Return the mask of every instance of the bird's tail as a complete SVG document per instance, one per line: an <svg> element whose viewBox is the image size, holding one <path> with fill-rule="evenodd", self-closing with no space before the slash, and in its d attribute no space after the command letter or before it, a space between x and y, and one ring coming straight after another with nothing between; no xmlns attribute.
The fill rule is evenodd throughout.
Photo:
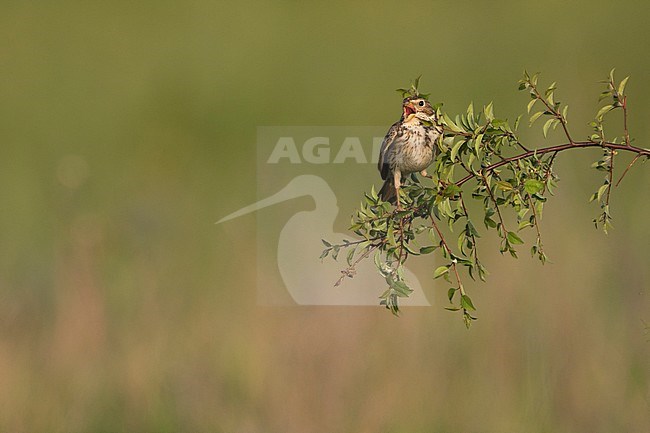
<svg viewBox="0 0 650 433"><path fill-rule="evenodd" d="M392 204L396 204L396 198L395 189L392 177L389 177L384 183L381 189L378 194L381 199L388 202Z"/></svg>

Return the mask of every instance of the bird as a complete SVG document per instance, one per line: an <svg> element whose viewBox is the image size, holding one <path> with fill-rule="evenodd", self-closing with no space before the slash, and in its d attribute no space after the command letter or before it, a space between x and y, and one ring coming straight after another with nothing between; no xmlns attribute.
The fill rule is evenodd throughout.
<svg viewBox="0 0 650 433"><path fill-rule="evenodd" d="M417 95L406 97L402 103L402 115L399 121L391 126L381 144L378 165L379 172L384 183L379 193L379 197L383 200L395 204L400 210L399 192L402 180L409 174L417 172L426 177L430 177L425 170L432 163L437 149L436 141L441 135L443 131L435 111L428 100Z"/></svg>
<svg viewBox="0 0 650 433"><path fill-rule="evenodd" d="M336 195L327 181L318 175L298 175L290 181L279 191L220 219L217 225L267 207L305 196L311 197L314 203L314 208L310 210L302 210L291 216L282 229L278 238L277 229L269 226L266 218L257 228L258 239L278 239L277 247L277 268L288 293L297 305L377 305L377 288L386 282L377 272L373 260L365 260L359 263L356 276L343 285L334 287L334 280L341 275L340 263L332 261L322 261L318 258L323 249L321 241L323 237L339 245L346 236L333 230L339 211ZM407 306L431 306L417 277L411 270L406 269L406 280L414 291L409 297L400 299ZM269 277L260 270L260 282L258 298L261 303L275 304L283 302L271 285ZM266 250L264 256L258 257L258 266L264 266L262 262L268 262L271 257Z"/></svg>

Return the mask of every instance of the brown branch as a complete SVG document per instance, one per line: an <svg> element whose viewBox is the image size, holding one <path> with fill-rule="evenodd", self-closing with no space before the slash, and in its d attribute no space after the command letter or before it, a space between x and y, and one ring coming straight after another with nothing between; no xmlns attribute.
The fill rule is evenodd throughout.
<svg viewBox="0 0 650 433"><path fill-rule="evenodd" d="M400 243L399 247L400 249L398 257L398 264L403 264L406 260L408 256L408 252L406 250L404 246L407 241L405 243L405 234L404 229L405 231L403 220L404 222L405 217L400 217L400 228L399 226L400 234ZM408 219L408 225L407 230L411 228L412 219Z"/></svg>
<svg viewBox="0 0 650 433"><path fill-rule="evenodd" d="M403 218L399 219L400 240L399 250L398 261L398 265L403 263L402 258L402 257L404 250L404 233L403 222ZM398 199L399 201L399 196Z"/></svg>
<svg viewBox="0 0 650 433"><path fill-rule="evenodd" d="M552 169L555 157L556 157L558 152L554 152L549 160L546 172L544 176L544 180L543 193L545 193L547 189L547 183L551 175L552 171Z"/></svg>
<svg viewBox="0 0 650 433"><path fill-rule="evenodd" d="M625 141L627 146L630 147L630 139L628 127L627 102L627 96L623 96L622 99L621 106L622 104L623 113L624 133Z"/></svg>
<svg viewBox="0 0 650 433"><path fill-rule="evenodd" d="M470 233L471 243L472 241L472 247L470 251L470 257L474 257L474 264L478 267L480 267L477 244L475 236L473 233ZM464 199L461 192L459 192L459 198L464 214L464 216L467 222L470 223L470 219L468 211L466 207ZM479 271L479 277L481 274L479 269Z"/></svg>
<svg viewBox="0 0 650 433"><path fill-rule="evenodd" d="M512 162L538 155L555 152L561 152L570 149L597 147L615 150L629 151L636 153L640 156L645 156L650 157L650 149L645 149L633 146L629 146L610 142L605 142L583 141L579 142L567 143L533 150L516 155L490 165L483 169L484 173L490 172L502 166ZM456 183L457 187L472 179L476 177L476 174L469 174Z"/></svg>
<svg viewBox="0 0 650 433"><path fill-rule="evenodd" d="M434 228L436 231L441 241L441 243L450 258L454 255L445 240L435 221L434 217L430 214L430 218ZM455 259L451 259L452 268L453 268L458 285L461 295L465 294L464 288L461 281L460 276L458 272L456 263Z"/></svg>
<svg viewBox="0 0 650 433"><path fill-rule="evenodd" d="M608 180L607 189L606 202L606 206L609 206L611 192L613 179L614 164L614 160L616 153L613 149L610 152L610 158L608 170Z"/></svg>
<svg viewBox="0 0 650 433"><path fill-rule="evenodd" d="M539 222L535 208L535 206L532 200L531 195L527 193L528 202L532 211L535 223L534 224L537 234L537 244L539 249L542 254L543 252L541 238L541 232L539 226Z"/></svg>
<svg viewBox="0 0 650 433"><path fill-rule="evenodd" d="M547 181L551 175L553 163L556 156L558 152L554 152L549 161L548 164L547 170L544 177L545 181Z"/></svg>
<svg viewBox="0 0 650 433"><path fill-rule="evenodd" d="M636 162L641 156L641 154L637 154L635 157L627 167L624 171L621 176L617 182L615 186L618 187L618 186L625 176L629 170Z"/></svg>
<svg viewBox="0 0 650 433"><path fill-rule="evenodd" d="M464 216L469 223L470 219L468 211L466 207L464 199L462 195L462 192L459 192L459 198L464 214ZM474 251L474 255L477 260L478 258L477 256L478 254L476 243L476 240L474 234L470 234L470 237L472 241L473 246L472 251Z"/></svg>
<svg viewBox="0 0 650 433"><path fill-rule="evenodd" d="M507 229L505 227L504 221L501 214L500 210L495 197L487 181L485 174L482 171L481 176L484 184L489 194L491 199L495 206L496 210L500 223L500 232L503 233L503 237L505 238L507 233Z"/></svg>

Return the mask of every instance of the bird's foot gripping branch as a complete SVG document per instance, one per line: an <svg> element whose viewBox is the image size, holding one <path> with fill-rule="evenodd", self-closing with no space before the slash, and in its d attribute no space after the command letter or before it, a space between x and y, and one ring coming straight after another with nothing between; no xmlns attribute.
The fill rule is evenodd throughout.
<svg viewBox="0 0 650 433"><path fill-rule="evenodd" d="M467 277L484 281L487 273L479 257L480 226L484 230L494 230L500 239L499 251L517 258L517 249L525 243L519 233L530 229L534 240L528 250L544 264L547 260L539 225L546 201L556 187L557 177L552 168L559 154L572 149L593 147L601 149L603 156L591 166L605 173L604 183L597 188L591 198L600 208L594 223L606 232L611 227L610 202L613 186L617 186L633 165L650 159L650 149L634 146L628 131L628 105L625 90L628 79L616 82L612 71L604 83L605 87L600 99L608 102L598 110L590 125L592 132L586 140L576 140L569 131L567 117L569 107L556 100L556 83L544 88L538 84L538 76L525 73L518 88L531 96L527 108L530 126L540 120L544 137L553 129L560 128L565 138L563 143L545 147L529 147L520 141L517 132L522 115L512 123L494 116L492 102L477 113L471 104L465 113L451 117L441 111L440 105L434 107L445 132L437 139L438 152L429 169L432 181L422 184L414 174L402 181L403 185L399 193L400 209L381 199L373 187L353 216L350 230L362 239L333 245L326 241L321 259L329 255L336 260L343 249L348 263L336 285L354 275L356 266L361 260L373 258L378 270L386 280L387 287L380 297L380 303L395 314L399 314L399 298L408 297L412 291L404 277L404 264L412 255L440 254L444 264L433 269L433 278L442 278L448 282L448 310L460 312L467 327L474 319L475 307L462 281ZM623 124L618 137L605 136L603 119L614 110L622 111ZM418 93L417 81L409 90L399 89L410 96L427 97ZM615 163L624 154L630 154L621 165ZM479 212L476 205L467 205L470 200L480 203ZM615 167L625 167L615 174ZM514 214L513 218L506 218L506 213Z"/></svg>

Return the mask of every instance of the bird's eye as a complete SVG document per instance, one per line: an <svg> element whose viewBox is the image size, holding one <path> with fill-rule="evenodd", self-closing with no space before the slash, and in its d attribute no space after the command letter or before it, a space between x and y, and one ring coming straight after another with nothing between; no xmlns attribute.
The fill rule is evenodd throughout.
<svg viewBox="0 0 650 433"><path fill-rule="evenodd" d="M425 102L422 100L420 100L418 104L421 108L422 107L425 105Z"/></svg>

